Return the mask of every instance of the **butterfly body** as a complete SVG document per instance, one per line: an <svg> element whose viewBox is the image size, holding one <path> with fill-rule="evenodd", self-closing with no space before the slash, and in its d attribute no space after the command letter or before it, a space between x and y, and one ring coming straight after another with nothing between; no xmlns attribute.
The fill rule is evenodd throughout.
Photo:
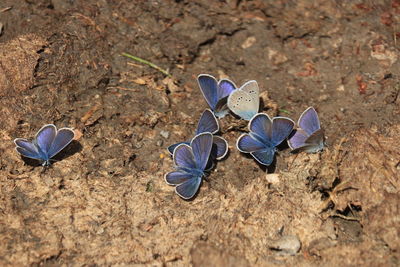
<svg viewBox="0 0 400 267"><path fill-rule="evenodd" d="M58 130L54 124L49 124L42 127L35 136L32 142L26 139L20 138L16 138L14 142L16 146L16 151L21 155L25 157L35 159L41 161L43 166L50 166L52 158L56 155L68 145L73 140L75 135L73 130L69 128L62 128Z"/></svg>
<svg viewBox="0 0 400 267"><path fill-rule="evenodd" d="M267 114L262 113L258 113L249 121L249 133L242 134L237 141L237 146L238 150L244 153L249 153L261 164L269 166L273 161L276 150L276 147L286 139L292 131L294 124L294 122L288 118L282 117L276 117L271 120Z"/></svg>

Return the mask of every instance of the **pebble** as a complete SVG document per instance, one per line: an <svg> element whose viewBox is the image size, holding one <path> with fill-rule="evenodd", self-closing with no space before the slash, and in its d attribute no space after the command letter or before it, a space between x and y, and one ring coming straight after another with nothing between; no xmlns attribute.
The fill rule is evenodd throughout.
<svg viewBox="0 0 400 267"><path fill-rule="evenodd" d="M169 131L161 130L160 133L160 135L166 139L168 139L170 135L170 132Z"/></svg>
<svg viewBox="0 0 400 267"><path fill-rule="evenodd" d="M293 235L285 235L280 238L280 239L275 241L270 244L269 248L273 250L277 251L282 255L289 255L293 256L294 255L299 251L301 247L301 243L297 236Z"/></svg>
<svg viewBox="0 0 400 267"><path fill-rule="evenodd" d="M1 37L3 30L4 26L0 21L0 35Z"/></svg>

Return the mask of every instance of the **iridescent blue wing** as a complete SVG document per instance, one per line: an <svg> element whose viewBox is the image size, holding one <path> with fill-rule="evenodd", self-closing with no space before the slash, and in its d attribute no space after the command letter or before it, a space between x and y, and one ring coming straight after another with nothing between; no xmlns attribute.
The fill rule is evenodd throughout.
<svg viewBox="0 0 400 267"><path fill-rule="evenodd" d="M191 199L195 195L198 190L202 180L201 177L192 177L192 178L188 180L183 183L176 186L175 188L175 192L181 197L185 199Z"/></svg>
<svg viewBox="0 0 400 267"><path fill-rule="evenodd" d="M165 180L167 184L172 185L177 185L175 188L175 192L181 197L185 199L189 199L193 197L195 195L199 188L201 182L201 178L198 174L192 173L191 174L191 170L187 170L179 169L178 167L178 170L166 174L165 176Z"/></svg>
<svg viewBox="0 0 400 267"><path fill-rule="evenodd" d="M183 144L181 144L175 148L173 154L173 160L175 164L178 168L192 169L196 169L196 162L193 154L192 149L189 145Z"/></svg>
<svg viewBox="0 0 400 267"><path fill-rule="evenodd" d="M170 185L177 185L181 184L185 182L193 177L193 175L188 172L183 171L178 169L177 171L173 171L166 174L164 178L165 178L166 183Z"/></svg>
<svg viewBox="0 0 400 267"><path fill-rule="evenodd" d="M265 145L263 143L256 139L252 137L248 134L243 134L238 138L237 143L237 148L240 152L249 153L262 150L265 149Z"/></svg>
<svg viewBox="0 0 400 267"><path fill-rule="evenodd" d="M236 90L231 93L228 98L227 103L228 106L231 111L243 119L247 120L251 120L252 117L258 113L259 107L259 90L258 85L256 81L248 81L243 86Z"/></svg>
<svg viewBox="0 0 400 267"><path fill-rule="evenodd" d="M219 160L225 157L228 151L228 145L227 141L223 138L219 136L213 136L213 145L211 153L212 157L216 159L217 160Z"/></svg>
<svg viewBox="0 0 400 267"><path fill-rule="evenodd" d="M49 151L56 136L57 132L56 126L52 124L49 124L42 127L35 136L34 143L36 143L40 149L48 158L44 160L47 160L49 157Z"/></svg>
<svg viewBox="0 0 400 267"><path fill-rule="evenodd" d="M271 143L272 135L272 122L268 115L263 113L259 113L253 117L250 121L249 123L249 127L250 131L255 133L263 140L268 140L268 143Z"/></svg>
<svg viewBox="0 0 400 267"><path fill-rule="evenodd" d="M299 119L298 123L301 128L309 135L313 134L315 132L320 129L320 124L318 116L314 108L313 107L309 107L302 113Z"/></svg>
<svg viewBox="0 0 400 267"><path fill-rule="evenodd" d="M49 158L53 157L66 147L67 145L71 143L74 138L75 134L73 130L69 128L62 128L57 131L57 132L55 137L47 153L48 153Z"/></svg>
<svg viewBox="0 0 400 267"><path fill-rule="evenodd" d="M197 135L193 138L191 142L191 146L196 164L196 169L200 170L204 170L206 166L209 159L212 147L213 141L213 135L210 133L202 133Z"/></svg>
<svg viewBox="0 0 400 267"><path fill-rule="evenodd" d="M188 142L180 142L176 143L167 147L168 152L172 155L173 155L174 149L180 145L183 144L190 145L190 143Z"/></svg>
<svg viewBox="0 0 400 267"><path fill-rule="evenodd" d="M226 98L236 89L236 85L231 81L227 79L221 79L218 84L218 94L217 92L218 97L218 101L222 100L222 99Z"/></svg>
<svg viewBox="0 0 400 267"><path fill-rule="evenodd" d="M202 113L202 114L199 120L198 125L196 131L196 135L200 133L207 132L209 132L213 134L217 133L219 130L219 125L217 120L215 116L211 110L207 109Z"/></svg>
<svg viewBox="0 0 400 267"><path fill-rule="evenodd" d="M16 146L16 151L23 156L29 158L43 160L36 146L31 142L25 139L19 138L18 138L14 140L14 142Z"/></svg>
<svg viewBox="0 0 400 267"><path fill-rule="evenodd" d="M296 129L294 133L289 137L288 141L289 147L293 150L298 149L305 146L306 145L306 141L309 136L308 134L301 129L299 128L300 129Z"/></svg>
<svg viewBox="0 0 400 267"><path fill-rule="evenodd" d="M232 81L225 79L219 81L218 86L217 98L217 102L216 106L214 110L215 115L219 118L223 118L224 117L229 113L229 109L227 105L227 99L230 94L236 89L236 87Z"/></svg>
<svg viewBox="0 0 400 267"><path fill-rule="evenodd" d="M273 161L275 152L275 148L267 148L267 149L256 151L250 153L259 163L267 166L271 164Z"/></svg>
<svg viewBox="0 0 400 267"><path fill-rule="evenodd" d="M200 74L198 77L198 83L202 93L206 101L212 110L214 111L216 107L218 100L218 83L216 79L212 76L207 74Z"/></svg>
<svg viewBox="0 0 400 267"><path fill-rule="evenodd" d="M271 142L274 147L278 145L283 141L290 135L292 131L294 126L294 122L290 119L285 117L274 117L272 123L272 142Z"/></svg>

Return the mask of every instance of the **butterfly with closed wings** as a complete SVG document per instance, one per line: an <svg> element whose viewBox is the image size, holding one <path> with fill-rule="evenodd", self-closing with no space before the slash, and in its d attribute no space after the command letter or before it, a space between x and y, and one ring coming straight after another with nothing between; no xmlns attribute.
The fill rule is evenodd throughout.
<svg viewBox="0 0 400 267"><path fill-rule="evenodd" d="M241 118L248 121L255 115L258 113L260 104L259 93L259 89L258 85L256 81L252 80L247 82L238 89L232 92L228 97L227 104L230 110L235 114Z"/></svg>
<svg viewBox="0 0 400 267"><path fill-rule="evenodd" d="M288 139L289 146L292 150L292 152L297 152L304 151L310 153L315 153L323 150L324 146L324 131L320 126L320 122L316 111L313 107L309 107L302 113L298 121L298 127L294 132Z"/></svg>

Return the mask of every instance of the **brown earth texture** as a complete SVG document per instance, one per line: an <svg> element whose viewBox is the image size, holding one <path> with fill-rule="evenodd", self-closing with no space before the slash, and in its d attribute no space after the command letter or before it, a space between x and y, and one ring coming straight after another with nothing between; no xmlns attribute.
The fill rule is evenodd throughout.
<svg viewBox="0 0 400 267"><path fill-rule="evenodd" d="M162 0L141 1L113 0L1 0L0 8L0 266L361 266L400 266L400 260L400 23L400 0L361 1L227 0L214 1ZM168 145L192 138L200 114L208 107L195 80L202 73L229 79L240 85L250 80L258 81L263 106L259 111L274 116L285 116L297 121L301 113L311 105L317 110L326 138L325 150L316 154L292 153L286 145L280 147L272 166L266 168L236 149L236 139L247 130L247 123L231 114L219 120L221 135L229 142L229 154L213 168L203 181L197 195L190 202L180 198L164 180L164 175L174 169L173 162L166 149ZM56 157L57 161L45 169L39 162L21 157L15 150L14 138L32 139L42 126L50 123L75 129L75 140ZM125 57L124 52L149 61L171 75L142 62Z"/></svg>

